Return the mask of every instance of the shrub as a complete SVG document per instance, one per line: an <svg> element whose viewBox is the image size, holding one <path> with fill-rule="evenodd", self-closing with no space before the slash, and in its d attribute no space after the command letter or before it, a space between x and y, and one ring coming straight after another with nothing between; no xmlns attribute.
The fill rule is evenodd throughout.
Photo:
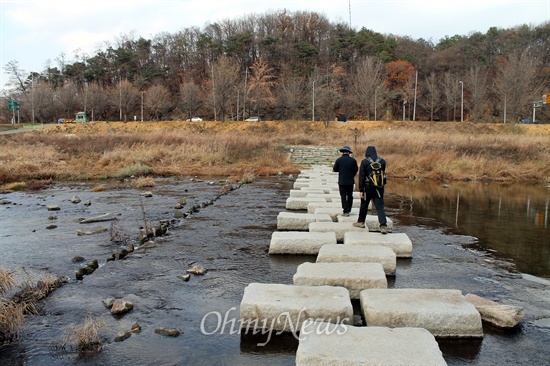
<svg viewBox="0 0 550 366"><path fill-rule="evenodd" d="M115 177L120 178L136 176L144 176L152 173L152 168L146 165L140 164L142 163L138 163L128 166L124 167L118 171L115 175Z"/></svg>

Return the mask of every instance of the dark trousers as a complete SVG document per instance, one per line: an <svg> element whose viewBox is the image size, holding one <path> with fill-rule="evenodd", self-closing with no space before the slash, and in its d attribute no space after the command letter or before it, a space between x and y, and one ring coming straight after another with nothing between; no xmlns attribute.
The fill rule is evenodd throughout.
<svg viewBox="0 0 550 366"><path fill-rule="evenodd" d="M375 189L371 190L364 191L363 198L361 201L360 211L359 213L358 222L365 222L370 201L372 200L377 212L379 224L381 226L386 226L387 222L385 214L384 207L383 191L379 191Z"/></svg>
<svg viewBox="0 0 550 366"><path fill-rule="evenodd" d="M339 185L339 191L341 199L341 203L343 211L343 213L349 213L351 210L353 202L353 190L354 186L352 185Z"/></svg>

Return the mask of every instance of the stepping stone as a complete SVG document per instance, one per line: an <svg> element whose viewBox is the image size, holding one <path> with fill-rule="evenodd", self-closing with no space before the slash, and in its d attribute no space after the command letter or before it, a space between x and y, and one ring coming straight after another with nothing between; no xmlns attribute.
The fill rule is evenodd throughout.
<svg viewBox="0 0 550 366"><path fill-rule="evenodd" d="M312 202L307 205L307 209L308 213L314 213L316 209L321 208L326 208L339 209L342 213L342 209L341 202L337 202L333 201L334 202ZM358 200L354 200L351 208L355 208L359 209L360 205L360 201Z"/></svg>
<svg viewBox="0 0 550 366"><path fill-rule="evenodd" d="M316 261L317 263L328 262L354 262L377 263L381 264L386 275L394 275L396 271L396 255L392 249L382 246L354 246L335 244L327 244L320 248Z"/></svg>
<svg viewBox="0 0 550 366"><path fill-rule="evenodd" d="M321 233L323 232L280 231L276 231L272 233L272 235L269 250L269 254L294 254L317 255L321 247L328 244L332 244L336 245L337 242L335 233L331 232Z"/></svg>
<svg viewBox="0 0 550 366"><path fill-rule="evenodd" d="M367 233L368 229L364 228L360 228L353 226L352 222L332 222L332 219L331 222L311 222L308 227L310 232L335 232L338 243L344 241L344 235L348 232L352 232ZM377 235L382 235L381 233Z"/></svg>
<svg viewBox="0 0 550 366"><path fill-rule="evenodd" d="M290 197L307 197L308 194L313 193L317 193L324 194L324 191L319 189L315 189L305 188L304 189L290 190Z"/></svg>
<svg viewBox="0 0 550 366"><path fill-rule="evenodd" d="M481 317L474 305L468 302L459 290L437 289L392 289L388 290L368 289L361 292L360 300L362 311L368 326L381 326L393 328L406 327L422 327L431 332L435 337L448 338L483 338L483 333Z"/></svg>
<svg viewBox="0 0 550 366"><path fill-rule="evenodd" d="M343 241L345 245L356 246L374 245L379 246L385 246L391 248L395 253L398 258L408 258L412 257L412 242L406 233L393 233L385 235L378 232L369 232L365 229L361 232L348 232L344 234L344 239Z"/></svg>
<svg viewBox="0 0 550 366"><path fill-rule="evenodd" d="M323 207L315 208L314 214L329 214L334 222L338 221L338 217L342 215L343 213L341 206L337 206L339 207ZM354 221L353 222L357 221L357 217L359 213L359 208L352 208L350 213L350 217L355 217Z"/></svg>
<svg viewBox="0 0 550 366"><path fill-rule="evenodd" d="M398 328L392 329L385 327L357 327L340 324L336 325L317 322L313 323L305 323L301 329L299 345L296 354L296 366L355 366L359 365L394 366L443 366L447 365L435 339L427 330L420 328Z"/></svg>
<svg viewBox="0 0 550 366"><path fill-rule="evenodd" d="M324 203L326 204L327 202L325 198L318 198L298 197L290 197L286 199L286 204L285 208L288 210L307 210L308 208L308 204L311 203Z"/></svg>
<svg viewBox="0 0 550 366"><path fill-rule="evenodd" d="M322 319L327 323L348 324L353 323L353 308L349 296L349 292L346 288L330 286L297 286L281 284L270 284L250 283L245 289L240 308L241 327L249 329L271 329L279 331L289 331L295 334L300 330L303 322L308 319Z"/></svg>
<svg viewBox="0 0 550 366"><path fill-rule="evenodd" d="M375 288L380 289L387 289L387 280L381 263L360 263L356 262L340 263L313 263L305 262L297 267L297 271L293 278L294 285L303 286L341 286L347 288L351 299L359 299L359 295L362 290Z"/></svg>
<svg viewBox="0 0 550 366"><path fill-rule="evenodd" d="M324 214L310 214L304 213L284 212L280 212L277 218L277 229L281 231L291 231L295 230L300 231L309 231L309 224L313 222L332 222L332 218L328 215Z"/></svg>
<svg viewBox="0 0 550 366"><path fill-rule="evenodd" d="M378 216L376 215L368 215L367 214L365 223L369 230L370 231L380 231L379 226ZM391 232L393 229L393 223L392 219L386 216L387 226L388 232Z"/></svg>

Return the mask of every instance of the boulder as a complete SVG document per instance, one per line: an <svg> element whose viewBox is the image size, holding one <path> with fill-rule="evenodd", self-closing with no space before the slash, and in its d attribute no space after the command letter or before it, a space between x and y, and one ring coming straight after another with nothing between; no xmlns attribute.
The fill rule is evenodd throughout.
<svg viewBox="0 0 550 366"><path fill-rule="evenodd" d="M465 295L466 300L474 305L479 312L483 321L500 328L512 328L518 325L520 321L524 318L525 314L524 308L516 306L500 304L473 294Z"/></svg>
<svg viewBox="0 0 550 366"><path fill-rule="evenodd" d="M111 313L114 315L121 315L126 313L133 309L133 303L129 301L122 299L115 299L113 303L111 309Z"/></svg>
<svg viewBox="0 0 550 366"><path fill-rule="evenodd" d="M191 273L197 275L203 275L206 273L206 269L202 266L196 265L191 268L186 270L187 273Z"/></svg>
<svg viewBox="0 0 550 366"><path fill-rule="evenodd" d="M123 341L131 336L131 332L129 331L120 331L114 339L114 342L119 342Z"/></svg>
<svg viewBox="0 0 550 366"><path fill-rule="evenodd" d="M81 201L81 199L77 196L73 196L69 201L75 204L82 202Z"/></svg>
<svg viewBox="0 0 550 366"><path fill-rule="evenodd" d="M172 337L177 337L180 335L180 331L176 329L172 328L166 328L160 327L156 329L155 328L155 333L165 336Z"/></svg>

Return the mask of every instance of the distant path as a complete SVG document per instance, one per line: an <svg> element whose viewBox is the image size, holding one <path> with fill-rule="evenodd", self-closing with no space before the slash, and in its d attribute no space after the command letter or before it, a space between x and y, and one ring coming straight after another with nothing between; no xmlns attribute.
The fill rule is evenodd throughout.
<svg viewBox="0 0 550 366"><path fill-rule="evenodd" d="M14 129L10 130L0 131L0 135L10 134L28 131L30 131L48 128L51 126L44 125L43 127L25 128Z"/></svg>
<svg viewBox="0 0 550 366"><path fill-rule="evenodd" d="M341 155L337 147L317 146L293 146L290 150L290 159L293 163L297 164L310 166L313 165L319 165L332 166L337 158Z"/></svg>

